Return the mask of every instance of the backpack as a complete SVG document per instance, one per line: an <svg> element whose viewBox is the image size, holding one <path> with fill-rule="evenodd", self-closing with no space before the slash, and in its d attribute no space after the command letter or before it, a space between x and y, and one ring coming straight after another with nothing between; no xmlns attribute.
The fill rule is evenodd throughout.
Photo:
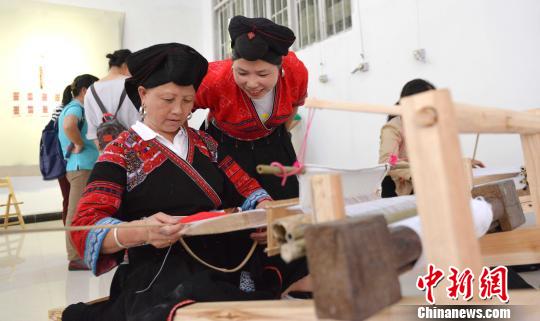
<svg viewBox="0 0 540 321"><path fill-rule="evenodd" d="M64 156L58 136L59 130L58 125L60 116L56 119L51 119L42 132L40 143L39 165L42 176L44 180L52 180L64 176L66 173L67 158L69 158L69 155ZM84 114L82 119L78 125L79 131L81 131L84 124ZM69 150L73 148L71 145L68 149L68 155L70 152Z"/></svg>
<svg viewBox="0 0 540 321"><path fill-rule="evenodd" d="M99 145L100 150L103 150L107 145L109 143L118 137L126 128L120 123L116 117L121 107L126 96L126 92L125 88L122 92L117 109L114 115L108 112L107 111L103 103L97 94L93 85L91 87L91 92L103 114L102 122L97 128L97 138Z"/></svg>
<svg viewBox="0 0 540 321"><path fill-rule="evenodd" d="M50 120L43 130L41 135L39 159L40 170L44 180L51 180L56 179L66 174L66 161L64 158L58 136L58 121Z"/></svg>

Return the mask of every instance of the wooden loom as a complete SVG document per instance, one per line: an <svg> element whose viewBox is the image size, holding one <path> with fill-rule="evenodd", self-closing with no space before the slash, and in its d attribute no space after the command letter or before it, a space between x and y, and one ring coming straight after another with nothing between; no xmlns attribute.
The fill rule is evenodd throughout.
<svg viewBox="0 0 540 321"><path fill-rule="evenodd" d="M482 265L508 265L540 262L540 240L538 226L485 236L478 242L474 236L467 193L468 185L457 138L458 129L463 132L517 132L521 134L529 177L532 203L539 223L538 196L540 163L533 162L539 155L535 154L540 144L540 116L516 112L460 105L456 105L457 117L454 112L448 91L440 90L414 96L402 101L403 108L317 101L312 99L305 104L309 107L395 114L401 114L408 135L414 143L408 147L418 200L418 209L424 232L424 248L429 262L446 271L449 264L462 269L469 266L477 276ZM247 320L290 320L293 315L295 320L316 320L312 300L302 302L276 301L221 303L201 303L181 309L177 313L177 320L235 320L240 318ZM314 214L318 223L344 218L342 195L339 182L335 176L319 176L311 184L315 195ZM290 215L287 207L296 203L295 199L276 202L267 209L267 219L270 226L275 219ZM532 291L515 291L511 293L512 303L530 304L540 301L540 293ZM405 298L398 304L380 313L379 318L401 312L400 304L424 304L423 297ZM270 253L276 254L277 249L273 246L272 233L268 233ZM437 292L437 303L443 303L446 297ZM420 171L419 168L429 168L429 171ZM444 242L432 242L443 238ZM478 125L474 120L477 116ZM491 121L491 126L485 126ZM425 157L427 153L431 158ZM437 203L430 201L436 199Z"/></svg>
<svg viewBox="0 0 540 321"><path fill-rule="evenodd" d="M451 264L459 269L471 268L477 277L482 266L527 264L540 262L540 156L540 115L538 111L522 112L452 103L448 90L436 90L401 99L401 107L344 103L307 99L306 107L363 112L402 115L403 123L408 136L408 152L415 183L418 210L424 233L427 261L446 271ZM532 206L536 215L536 226L513 231L486 235L479 241L474 237L469 201L467 175L464 169L458 137L458 133L516 133L520 134L530 190ZM307 300L302 302L280 301L217 303L202 303L177 310L175 320L236 320L240 319L259 320L317 320L312 301ZM314 183L314 212L320 213L321 221L343 218L343 207L339 197L339 187L330 176L318 178ZM403 305L426 304L422 296L407 298L375 315L372 319L384 320L403 315ZM539 291L520 290L510 292L511 303L529 305L540 303ZM445 287L438 286L435 293L438 303L449 303L443 292ZM278 205L269 218L288 215ZM537 320L540 312L537 308L526 315L531 320Z"/></svg>

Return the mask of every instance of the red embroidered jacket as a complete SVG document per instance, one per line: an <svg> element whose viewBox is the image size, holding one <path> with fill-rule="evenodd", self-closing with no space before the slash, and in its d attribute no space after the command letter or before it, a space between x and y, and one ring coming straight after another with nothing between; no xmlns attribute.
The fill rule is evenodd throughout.
<svg viewBox="0 0 540 321"><path fill-rule="evenodd" d="M207 133L187 128L189 145L187 159L183 159L154 139L145 142L134 130L126 131L106 147L95 166L78 206L72 226L89 225L118 224L124 221L131 221L162 212L172 215L188 215L225 207L242 205L242 209L253 209L259 202L272 199L256 180L247 175L230 156L217 154L218 143ZM114 254L105 255L100 253L102 240L107 236L108 228L71 232L72 241L78 252L95 274L102 274L115 266L122 260L122 255Z"/></svg>
<svg viewBox="0 0 540 321"><path fill-rule="evenodd" d="M213 121L214 125L228 135L241 140L255 140L267 136L272 133L274 129L287 121L291 117L294 107L302 106L307 95L308 73L304 65L292 51L284 57L282 66L283 72L276 85L276 91L272 113L268 120L264 124L260 119L251 100L244 91L239 88L235 82L232 70L232 60L227 60L211 62L207 73L196 94L195 108L210 108L209 119Z"/></svg>

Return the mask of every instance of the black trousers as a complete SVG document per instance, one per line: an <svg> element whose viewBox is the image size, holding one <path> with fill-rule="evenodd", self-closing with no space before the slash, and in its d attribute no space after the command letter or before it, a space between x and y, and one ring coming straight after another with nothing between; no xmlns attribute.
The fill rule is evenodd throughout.
<svg viewBox="0 0 540 321"><path fill-rule="evenodd" d="M281 178L271 175L261 175L256 172L256 166L262 164L268 165L273 162L276 161L286 166L291 166L296 160L296 155L291 140L291 134L286 130L284 125L276 128L274 132L268 136L254 141L241 141L229 136L211 124L208 129L204 129L204 125L200 128L211 135L219 143L218 153L223 153L232 157L252 178L256 179L259 183L271 196L275 200L286 199L298 197L299 193L299 184L295 175L288 178L285 186L281 186Z"/></svg>

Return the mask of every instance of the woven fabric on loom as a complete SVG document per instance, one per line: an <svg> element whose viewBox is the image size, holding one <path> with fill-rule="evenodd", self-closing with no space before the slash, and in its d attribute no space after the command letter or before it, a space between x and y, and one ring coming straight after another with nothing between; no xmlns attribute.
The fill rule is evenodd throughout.
<svg viewBox="0 0 540 321"><path fill-rule="evenodd" d="M355 169L341 169L305 164L305 174L299 176L299 192L300 206L305 210L311 208L311 189L310 180L313 175L322 174L341 174L343 193L346 204L352 204L376 199L380 198L378 194L382 181L386 175L389 167L383 164L371 168Z"/></svg>

